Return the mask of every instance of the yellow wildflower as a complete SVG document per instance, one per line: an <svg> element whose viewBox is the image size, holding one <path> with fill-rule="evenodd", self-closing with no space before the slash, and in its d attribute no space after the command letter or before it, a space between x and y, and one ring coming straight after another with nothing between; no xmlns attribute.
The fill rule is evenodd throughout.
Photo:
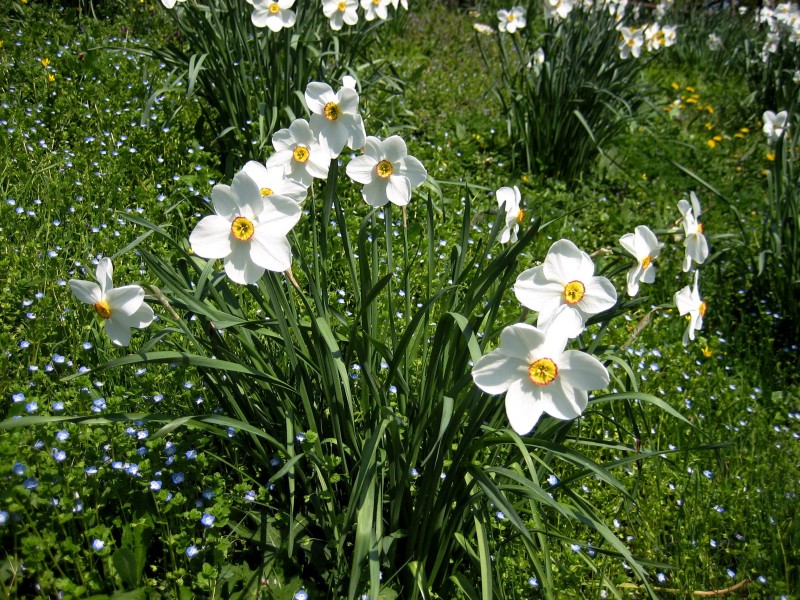
<svg viewBox="0 0 800 600"><path fill-rule="evenodd" d="M766 155L766 159L769 161L774 161L775 159L775 153L773 152L768 152Z"/></svg>
<svg viewBox="0 0 800 600"><path fill-rule="evenodd" d="M49 58L46 57L42 59L40 61L41 65L46 68L47 67L50 65L50 61Z"/></svg>
<svg viewBox="0 0 800 600"><path fill-rule="evenodd" d="M708 147L713 149L714 148L716 147L717 143L714 139L708 139L707 142Z"/></svg>

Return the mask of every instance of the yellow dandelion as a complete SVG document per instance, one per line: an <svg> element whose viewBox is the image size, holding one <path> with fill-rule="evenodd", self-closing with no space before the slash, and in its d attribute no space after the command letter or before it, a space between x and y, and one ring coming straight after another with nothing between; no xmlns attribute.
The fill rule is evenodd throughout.
<svg viewBox="0 0 800 600"><path fill-rule="evenodd" d="M717 143L714 139L710 139L706 142L708 146L708 147L713 149L714 148L716 147Z"/></svg>
<svg viewBox="0 0 800 600"><path fill-rule="evenodd" d="M696 103L699 101L699 97L695 96L697 95L693 95L689 97L686 100L687 103L695 104Z"/></svg>
<svg viewBox="0 0 800 600"><path fill-rule="evenodd" d="M765 169L764 169L760 171L760 175L765 177L769 175L769 171Z"/></svg>
<svg viewBox="0 0 800 600"><path fill-rule="evenodd" d="M774 161L775 159L775 153L773 152L770 152L766 153L766 159L769 161Z"/></svg>
<svg viewBox="0 0 800 600"><path fill-rule="evenodd" d="M55 81L55 75L51 74L53 73L48 73L47 76L47 81L51 83Z"/></svg>
<svg viewBox="0 0 800 600"><path fill-rule="evenodd" d="M734 134L734 137L740 139L744 139L744 134L738 132Z"/></svg>
<svg viewBox="0 0 800 600"><path fill-rule="evenodd" d="M521 179L523 183L529 183L529 177L526 175L522 175Z"/></svg>
<svg viewBox="0 0 800 600"><path fill-rule="evenodd" d="M42 59L40 61L41 65L46 68L47 67L50 65L50 61L49 58L46 57Z"/></svg>
<svg viewBox="0 0 800 600"><path fill-rule="evenodd" d="M742 127L739 131L744 134L751 132L749 131L751 130L747 127Z"/></svg>
<svg viewBox="0 0 800 600"><path fill-rule="evenodd" d="M713 139L718 142L719 142L723 141L723 137L720 135L715 135Z"/></svg>
<svg viewBox="0 0 800 600"><path fill-rule="evenodd" d="M705 127L707 130L711 130L715 127L714 126L712 123L708 122L706 124L705 122Z"/></svg>
<svg viewBox="0 0 800 600"><path fill-rule="evenodd" d="M673 89L677 90L681 87L680 86L677 82L673 82L671 85L671 86Z"/></svg>
<svg viewBox="0 0 800 600"><path fill-rule="evenodd" d="M692 86L687 86L686 85L685 90L691 92L689 93L693 93L696 92L696 88L695 88Z"/></svg>
<svg viewBox="0 0 800 600"><path fill-rule="evenodd" d="M735 171L738 173L740 173L743 171L743 167L740 165L736 165L735 167Z"/></svg>
<svg viewBox="0 0 800 600"><path fill-rule="evenodd" d="M714 114L715 110L713 106L709 105L706 105L705 108L706 112L711 113L709 114Z"/></svg>
<svg viewBox="0 0 800 600"><path fill-rule="evenodd" d="M713 355L713 350L706 345L702 349L702 353L704 357L709 358Z"/></svg>

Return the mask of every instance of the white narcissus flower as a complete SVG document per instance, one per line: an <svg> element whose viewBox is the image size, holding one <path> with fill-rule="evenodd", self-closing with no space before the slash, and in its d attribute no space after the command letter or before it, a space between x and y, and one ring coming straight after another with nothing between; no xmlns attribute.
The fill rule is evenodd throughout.
<svg viewBox="0 0 800 600"><path fill-rule="evenodd" d="M698 280L699 272L695 270L694 287L687 286L675 293L674 300L680 315L689 315L689 323L684 333L683 340L683 344L687 345L690 340L695 340L695 332L702 328L703 322L707 307L706 302L701 300L698 287Z"/></svg>
<svg viewBox="0 0 800 600"><path fill-rule="evenodd" d="M399 8L397 7L402 5L403 9L408 10L409 8L408 4L408 0L390 0L390 3L395 11Z"/></svg>
<svg viewBox="0 0 800 600"><path fill-rule="evenodd" d="M259 27L268 27L272 32L277 32L284 28L292 27L295 23L296 19L296 15L294 11L290 10L294 3L294 0L253 0L252 4L254 9L251 15L251 20L254 26Z"/></svg>
<svg viewBox="0 0 800 600"><path fill-rule="evenodd" d="M231 186L217 183L211 191L215 214L203 218L191 233L190 242L193 252L201 257L209 259L223 259L226 273L231 280L240 284L256 283L266 270L282 272L290 268L292 259L291 247L286 236L300 219L301 207L297 202L285 196L269 195L263 198L259 187L253 179L241 170L234 176Z"/></svg>
<svg viewBox="0 0 800 600"><path fill-rule="evenodd" d="M574 5L573 0L545 0L544 4L545 10L545 18L548 20L556 16L562 19L566 18L572 10Z"/></svg>
<svg viewBox="0 0 800 600"><path fill-rule="evenodd" d="M537 326L542 327L546 325L560 307L566 306L576 311L583 323L592 315L600 313L613 307L617 300L616 290L610 280L604 277L594 275L594 263L588 254L582 251L571 240L563 239L552 244L542 265L524 271L517 277L514 287L514 292L521 304L539 313Z"/></svg>
<svg viewBox="0 0 800 600"><path fill-rule="evenodd" d="M634 28L623 27L619 29L622 37L619 47L621 59L626 59L631 56L637 58L641 55L641 51L644 41L644 39L641 31Z"/></svg>
<svg viewBox="0 0 800 600"><path fill-rule="evenodd" d="M285 177L284 169L280 167L275 167L268 169L264 164L254 161L248 161L241 170L250 176L259 188L262 198L266 198L274 195L287 197L299 203L303 202L307 196L307 188L301 184Z"/></svg>
<svg viewBox="0 0 800 600"><path fill-rule="evenodd" d="M112 279L113 273L113 266L109 258L102 258L97 265L96 276L99 285L93 282L71 279L69 283L71 290L79 301L92 305L97 315L104 320L105 331L112 343L119 346L127 346L131 338L131 328L145 328L154 320L153 310L144 300L144 291L141 286L131 285L114 288Z"/></svg>
<svg viewBox="0 0 800 600"><path fill-rule="evenodd" d="M638 294L640 282L649 284L655 282L655 269L653 262L659 255L663 244L659 242L654 233L647 226L641 225L635 228L635 232L626 234L620 238L620 244L637 260L636 265L629 270L627 276L627 292L632 297Z"/></svg>
<svg viewBox="0 0 800 600"><path fill-rule="evenodd" d="M405 206L409 203L412 191L424 182L427 176L427 172L421 162L413 156L408 155L405 142L398 136L391 136L382 142L378 137L368 136L364 148L364 155L351 159L346 168L346 172L351 179L364 185L362 195L367 203L374 207L384 206L388 201L399 206Z"/></svg>
<svg viewBox="0 0 800 600"><path fill-rule="evenodd" d="M273 134L272 141L277 153L269 157L266 163L267 168L279 167L284 169L285 176L298 182L307 187L311 185L313 178L327 179L331 156L328 146L317 139L306 119L297 119L290 124L289 128L281 129Z"/></svg>
<svg viewBox="0 0 800 600"><path fill-rule="evenodd" d="M547 328L543 329L522 323L506 327L501 334L501 345L478 360L472 370L473 380L480 389L489 394L506 393L505 404L507 416L512 428L521 435L529 434L544 413L559 419L570 420L580 416L588 404L588 391L606 387L610 380L608 371L595 357L577 350L565 350L568 340L580 334L583 328L580 314L563 306L554 316Z"/></svg>
<svg viewBox="0 0 800 600"><path fill-rule="evenodd" d="M372 21L376 19L384 20L388 18L388 7L390 3L390 0L361 0L360 4L365 13L365 19L368 21Z"/></svg>
<svg viewBox="0 0 800 600"><path fill-rule="evenodd" d="M526 24L525 12L523 7L519 6L514 6L511 10L501 9L497 11L497 16L499 20L498 28L500 32L512 33L512 34L518 30L524 28Z"/></svg>
<svg viewBox="0 0 800 600"><path fill-rule="evenodd" d="M342 87L336 94L329 84L318 82L309 82L305 92L305 100L311 114L310 121L310 127L322 142L328 146L332 158L337 158L345 146L355 150L362 148L366 140L366 134L362 118L358 111L359 95L354 88L348 86Z"/></svg>
<svg viewBox="0 0 800 600"><path fill-rule="evenodd" d="M769 144L773 144L778 141L783 134L788 125L787 122L788 113L784 110L777 113L777 114L772 111L767 111L763 113L763 131L767 138Z"/></svg>
<svg viewBox="0 0 800 600"><path fill-rule="evenodd" d="M329 23L332 30L337 31L341 30L344 24L351 26L358 22L358 4L357 0L323 0L323 13L329 19Z"/></svg>
<svg viewBox="0 0 800 600"><path fill-rule="evenodd" d="M524 210L520 208L521 194L517 186L511 187L506 187L499 188L495 193L498 206L502 209L505 205L505 224L499 234L498 241L503 244L517 241L519 225L524 220Z"/></svg>
<svg viewBox="0 0 800 600"><path fill-rule="evenodd" d="M698 197L694 192L690 192L690 199L681 199L678 203L678 207L682 215L682 220L685 236L684 244L686 251L682 267L684 272L690 271L692 261L702 265L707 258L709 253L708 243L703 232L703 226L699 221L699 217L702 213Z"/></svg>
<svg viewBox="0 0 800 600"><path fill-rule="evenodd" d="M663 43L664 47L669 47L674 46L677 40L677 26L673 25L666 25L662 27Z"/></svg>
<svg viewBox="0 0 800 600"><path fill-rule="evenodd" d="M173 9L176 4L176 2L183 2L186 0L161 0L163 6L167 8L168 9Z"/></svg>

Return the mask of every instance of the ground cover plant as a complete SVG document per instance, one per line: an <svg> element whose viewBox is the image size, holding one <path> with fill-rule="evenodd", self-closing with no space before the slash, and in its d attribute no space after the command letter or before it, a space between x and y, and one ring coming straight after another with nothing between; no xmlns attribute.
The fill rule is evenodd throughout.
<svg viewBox="0 0 800 600"><path fill-rule="evenodd" d="M797 125L791 104L770 106L750 92L755 66L745 47L720 59L711 34L765 48L767 17L710 10L693 19L665 4L647 18L684 22L692 46L666 45L641 14L610 31L608 63L619 65L646 36L660 51L628 73L634 95L609 113L614 134L604 137L584 110L558 113L560 97L536 96L558 123L509 107L506 69L519 68L529 84L557 51L552 45L537 66L534 41L569 37L567 5L441 7L375 3L380 43L357 60L292 83L290 103L273 102L268 122L246 124L236 153L218 139L223 110L177 83L186 78L219 88L221 75L187 53L185 77L160 53L193 48L175 36L175 17L202 6L191 1L151 3L92 16L86 6L13 3L1 33L3 252L1 365L3 486L0 492L1 584L7 597L523 598L534 597L689 597L699 592L771 598L798 594L796 514L798 453L796 263ZM519 161L519 148L533 143L516 124L552 128L575 115L588 138L557 143L541 160ZM276 32L290 47L324 24L321 6L306 30L300 19ZM244 24L293 7L241 2ZM797 96L784 63L766 55L761 68L779 70L782 99ZM600 83L578 73L571 82L604 94ZM566 170L553 169L551 157L582 156ZM615 3L611 22L627 10Z"/></svg>

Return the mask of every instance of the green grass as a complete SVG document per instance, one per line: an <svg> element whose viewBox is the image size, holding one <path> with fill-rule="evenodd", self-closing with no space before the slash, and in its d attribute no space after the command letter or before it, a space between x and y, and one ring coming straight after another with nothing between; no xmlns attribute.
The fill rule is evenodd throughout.
<svg viewBox="0 0 800 600"><path fill-rule="evenodd" d="M774 308L754 294L751 254L758 241L769 166L756 112L747 108L743 73L691 70L679 56L648 67L649 103L617 146L605 150L598 169L576 186L513 170L505 119L491 92L497 81L477 51L468 15L434 7L409 15L405 36L390 36L380 50L407 82L402 96L364 98L369 133L401 133L443 191L433 197L440 253L437 274L446 270L459 231L466 181L480 215L469 234L477 243L492 229L495 188L519 184L528 214L541 223L560 217L522 254L519 271L542 259L553 238L568 237L588 252L618 248L619 236L646 222L676 249L660 262L656 285L642 287L648 298L606 342L622 345L653 306L660 306L626 351L642 391L659 397L686 417L690 425L642 402L594 405L568 432L567 442L601 463L630 460L613 470L630 495L587 476L551 491L556 498L577 496L595 509L648 568L653 586L678 590L664 597L688 597L693 590L717 590L740 584L752 598L800 594L800 529L796 521L800 429L796 341L779 338ZM0 395L5 419L29 414L61 416L156 412L173 417L213 413L217 403L194 369L176 364L130 366L64 382L61 377L128 353L109 345L89 308L77 302L64 283L71 278L92 279L94 258L119 252L145 231L124 217L126 213L171 224L176 238L184 238L207 208L204 199L222 175L198 122L200 108L168 94L145 116L146 99L169 77L165 70L134 51L137 44L160 40L165 26L149 3L99 22L45 4L14 5L0 31L0 131L0 314ZM245 476L235 443L198 429L179 428L155 440L161 421L108 423L60 423L0 432L0 507L9 517L1 528L0 595L11 597L83 597L146 586L167 597L233 594L263 560L274 561L266 597L291 598L300 587L313 585L286 561L257 549L251 538L275 534L244 519L252 497L281 518L287 516L271 500L268 479L282 464L253 465L251 480ZM641 584L595 532L543 509L544 527L550 538L557 597L597 597L606 580L624 588ZM712 255L701 276L701 292L710 305L700 339L685 349L680 342L685 323L669 305L676 290L690 282L679 266L683 247L672 238L679 199L693 189L701 196ZM536 596L530 563L508 520L495 518L486 534L509 599ZM128 252L115 259L116 281L155 283L140 257ZM500 314L511 323L519 313L510 297ZM560 481L584 474L573 468L556 467ZM587 444L593 438L617 443L617 452ZM408 220L424 220L424 205L418 198ZM412 289L424 289L424 271L412 276ZM199 523L205 511L217 517L213 529ZM732 205L699 184L698 178L713 185ZM611 270L626 261L613 255L603 263ZM360 206L347 216L357 225L365 211ZM485 9L480 21L494 23L493 10ZM662 109L682 96L684 108ZM332 282L346 270L341 266L330 271ZM201 549L196 558L186 556L189 545ZM622 291L624 273L613 277ZM93 414L101 397L107 408ZM153 240L148 250L165 249Z"/></svg>

